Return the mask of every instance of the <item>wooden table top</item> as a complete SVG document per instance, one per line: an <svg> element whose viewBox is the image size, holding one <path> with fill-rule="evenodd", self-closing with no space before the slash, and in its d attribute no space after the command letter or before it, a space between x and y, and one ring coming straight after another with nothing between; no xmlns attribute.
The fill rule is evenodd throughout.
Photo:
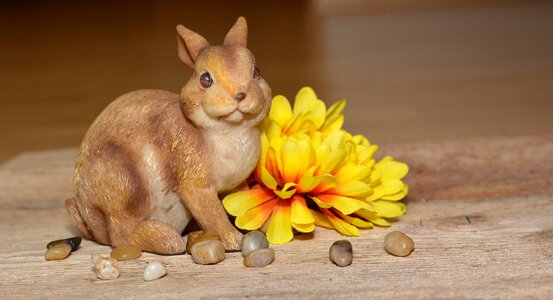
<svg viewBox="0 0 553 300"><path fill-rule="evenodd" d="M109 248L84 239L81 248L62 261L45 261L44 256L46 242L77 234L63 207L63 200L72 195L71 175L76 149L26 153L0 165L0 255L1 281L0 298L127 298L295 298L409 298L553 298L553 135L509 138L505 137L388 145L378 150L409 163L411 170L407 180L411 191L407 201L407 213L389 228L377 228L363 231L359 238L348 238L354 247L354 260L351 266L343 268L333 265L328 258L329 247L335 240L345 238L333 231L321 229L310 235L298 236L289 244L274 246L276 259L269 267L253 269L244 268L240 253L230 253L222 263L211 266L195 265L189 255L165 256L145 254L137 260L122 263L120 279L110 281L98 281L91 269L90 254L95 253L109 253ZM383 236L394 229L404 231L414 239L416 249L410 256L403 258L390 256L383 250ZM145 264L154 258L167 264L169 275L159 280L145 284L142 277Z"/></svg>

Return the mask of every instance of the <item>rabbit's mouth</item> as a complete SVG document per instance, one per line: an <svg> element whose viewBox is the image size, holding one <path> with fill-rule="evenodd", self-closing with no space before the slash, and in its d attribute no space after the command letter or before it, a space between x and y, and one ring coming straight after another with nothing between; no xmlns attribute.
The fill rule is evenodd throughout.
<svg viewBox="0 0 553 300"><path fill-rule="evenodd" d="M237 123L241 122L244 118L244 114L242 113L237 109L231 113L226 116L222 117L225 121L232 123Z"/></svg>

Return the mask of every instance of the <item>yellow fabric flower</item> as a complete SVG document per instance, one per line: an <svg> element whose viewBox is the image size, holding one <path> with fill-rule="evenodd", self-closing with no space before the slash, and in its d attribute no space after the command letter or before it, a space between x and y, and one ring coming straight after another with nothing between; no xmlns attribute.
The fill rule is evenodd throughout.
<svg viewBox="0 0 553 300"><path fill-rule="evenodd" d="M279 95L273 98L272 105L268 117L266 118L262 129L267 130L271 122L275 122L281 130L281 134L288 135L299 133L305 133L311 135L316 132L327 133L341 129L344 121L344 117L342 113L346 103L345 98L332 105L327 111L325 103L318 98L312 88L305 87L300 90L296 96L293 109L292 108L289 101L283 96Z"/></svg>
<svg viewBox="0 0 553 300"><path fill-rule="evenodd" d="M247 230L259 229L268 219L267 239L274 244L288 243L293 237L294 230L298 232L313 232L315 225L335 229L346 236L360 236L359 228L371 228L375 224L381 226L390 226L386 219L395 218L405 213L405 205L398 201L405 197L408 191L407 185L400 180L408 173L408 166L389 157L376 162L373 157L378 148L361 135L353 136L341 128L344 120L342 112L345 106L345 100L338 101L327 110L325 104L319 99L311 88L305 87L297 94L293 110L287 99L282 96L275 96L269 114L261 127L261 141L262 147L260 159L250 180L253 184L252 189L231 194L223 198L223 204L228 213L236 217L235 223L237 227Z"/></svg>

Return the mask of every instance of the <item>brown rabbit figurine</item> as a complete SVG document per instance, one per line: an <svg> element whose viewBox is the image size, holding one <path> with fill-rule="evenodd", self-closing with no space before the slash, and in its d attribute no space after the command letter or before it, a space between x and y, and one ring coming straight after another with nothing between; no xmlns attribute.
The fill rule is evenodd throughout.
<svg viewBox="0 0 553 300"><path fill-rule="evenodd" d="M161 90L140 90L123 95L110 104L98 117L85 135L76 163L74 174L75 198L66 201L66 207L79 230L88 238L112 246L131 244L141 247L143 251L161 254L177 254L185 252L185 244L181 235L192 216L202 229L218 233L226 249L231 251L240 249L242 235L229 221L217 194L234 188L246 179L253 170L260 154L260 137L257 125L266 115L270 107L271 89L260 75L253 55L247 48L247 23L241 16L227 34L223 46L211 46L203 37L181 25L177 26L178 57L195 72L182 89L180 95Z"/></svg>

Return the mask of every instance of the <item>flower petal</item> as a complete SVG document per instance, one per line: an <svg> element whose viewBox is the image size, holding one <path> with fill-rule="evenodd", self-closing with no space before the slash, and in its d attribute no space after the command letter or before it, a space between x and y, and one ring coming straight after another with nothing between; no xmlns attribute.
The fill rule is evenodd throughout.
<svg viewBox="0 0 553 300"><path fill-rule="evenodd" d="M343 131L335 131L326 136L324 140L324 143L330 146L331 149L343 149L346 139L346 133Z"/></svg>
<svg viewBox="0 0 553 300"><path fill-rule="evenodd" d="M292 224L293 228L302 233L307 233L311 232L315 229L315 225L314 223L308 224L297 224L292 222Z"/></svg>
<svg viewBox="0 0 553 300"><path fill-rule="evenodd" d="M382 188L384 196L385 195L391 195L399 192L403 190L404 184L401 180L395 179L391 180L384 181L380 187Z"/></svg>
<svg viewBox="0 0 553 300"><path fill-rule="evenodd" d="M317 198L322 201L330 204L342 213L346 215L353 213L361 208L361 206L358 200L343 196L327 194L320 194Z"/></svg>
<svg viewBox="0 0 553 300"><path fill-rule="evenodd" d="M349 223L359 228L365 228L363 229L374 228L373 223L365 221L361 219L355 217L344 215L337 211L334 212L340 217L338 218L340 218Z"/></svg>
<svg viewBox="0 0 553 300"><path fill-rule="evenodd" d="M348 163L341 168L334 176L340 182L345 182L353 180L363 180L370 176L371 172L371 168L365 165L360 164Z"/></svg>
<svg viewBox="0 0 553 300"><path fill-rule="evenodd" d="M313 224L315 221L312 215L310 210L308 209L304 198L296 195L296 196L292 197L291 202L291 222L297 224Z"/></svg>
<svg viewBox="0 0 553 300"><path fill-rule="evenodd" d="M277 182L275 178L269 173L265 167L262 167L260 168L261 172L261 180L264 185L268 188L272 190L275 190L277 187Z"/></svg>
<svg viewBox="0 0 553 300"><path fill-rule="evenodd" d="M379 199L393 201L397 201L403 199L408 193L408 185L406 184L404 184L403 189L399 192L394 194L388 195L384 195Z"/></svg>
<svg viewBox="0 0 553 300"><path fill-rule="evenodd" d="M334 228L332 224L325 215L316 211L311 210L311 212L315 220L315 225L331 229L335 229Z"/></svg>
<svg viewBox="0 0 553 300"><path fill-rule="evenodd" d="M359 236L360 234L359 229L356 227L335 216L332 212L326 209L321 209L322 211L327 217L335 229L344 235L349 236Z"/></svg>
<svg viewBox="0 0 553 300"><path fill-rule="evenodd" d="M355 214L365 219L366 219L379 226L385 227L389 227L390 225L386 220L382 218L375 214L365 210L360 210L355 213Z"/></svg>
<svg viewBox="0 0 553 300"><path fill-rule="evenodd" d="M346 105L346 99L342 99L338 101L330 106L330 107L327 111L326 116L327 120L332 120L340 116L343 116L342 112Z"/></svg>
<svg viewBox="0 0 553 300"><path fill-rule="evenodd" d="M293 196L296 192L296 189L292 189L287 191L285 190L275 190L274 192L279 198L284 199L288 199Z"/></svg>
<svg viewBox="0 0 553 300"><path fill-rule="evenodd" d="M396 179L400 179L406 176L409 170L408 165L404 163L392 160L392 158L388 157L375 164L374 168L382 173L382 181L386 181Z"/></svg>
<svg viewBox="0 0 553 300"><path fill-rule="evenodd" d="M378 146L376 145L371 145L367 147L358 147L358 161L361 163L368 163L369 160L371 160L378 149Z"/></svg>
<svg viewBox="0 0 553 300"><path fill-rule="evenodd" d="M344 121L344 117L345 116L341 115L336 118L332 120L327 120L321 129L321 132L327 134L331 133L332 132L340 130L342 128Z"/></svg>
<svg viewBox="0 0 553 300"><path fill-rule="evenodd" d="M313 176L303 176L300 181L297 187L298 189L298 193L308 193L320 185L319 191L323 191L326 190L336 185L336 181L332 175L326 174L327 175Z"/></svg>
<svg viewBox="0 0 553 300"><path fill-rule="evenodd" d="M301 152L300 146L297 142L290 140L285 140L282 145L281 154L283 164L282 173L284 182L295 182L296 179L303 163L302 158L299 157Z"/></svg>
<svg viewBox="0 0 553 300"><path fill-rule="evenodd" d="M245 230L256 230L262 226L273 211L273 209L278 200L279 199L273 199L262 204L256 207L250 209L243 214L236 217L235 223L238 228Z"/></svg>
<svg viewBox="0 0 553 300"><path fill-rule="evenodd" d="M224 207L228 213L234 216L238 216L243 214L248 210L270 200L275 198L274 194L271 190L256 185L251 190L242 191L227 195L222 201Z"/></svg>
<svg viewBox="0 0 553 300"><path fill-rule="evenodd" d="M309 87L303 87L297 94L295 99L293 112L295 117L298 114L304 114L307 119L313 121L315 126L312 130L318 130L323 124L325 120L326 116L326 108L325 103L318 99L313 89Z"/></svg>
<svg viewBox="0 0 553 300"><path fill-rule="evenodd" d="M320 194L336 186L337 182L333 175L327 174L323 174L325 175L316 176L321 179L317 186L312 189L310 193L314 195Z"/></svg>
<svg viewBox="0 0 553 300"><path fill-rule="evenodd" d="M275 121L281 125L283 128L289 120L290 121L292 117L292 110L289 102L284 96L278 95L273 98L271 106L269 113L269 118Z"/></svg>
<svg viewBox="0 0 553 300"><path fill-rule="evenodd" d="M310 197L310 199L311 199L316 203L318 207L323 208L330 208L334 206L330 203L324 202L320 200L316 197Z"/></svg>
<svg viewBox="0 0 553 300"><path fill-rule="evenodd" d="M354 197L362 197L367 196L372 194L372 190L370 186L364 182L358 181L349 181L338 185L326 191L325 193L337 195L340 195Z"/></svg>
<svg viewBox="0 0 553 300"><path fill-rule="evenodd" d="M267 151L266 159L266 163L265 165L268 172L277 182L279 186L280 185L284 184L283 181L281 172L279 168L282 163L280 161L280 157L277 156L276 151L273 147L269 147Z"/></svg>
<svg viewBox="0 0 553 300"><path fill-rule="evenodd" d="M319 170L315 173L318 175L335 173L333 171L339 167L340 165L344 163L344 160L347 155L346 150L342 149L337 149L335 150L330 150L326 153L325 159L319 159L319 156L317 157L317 161L320 165ZM320 151L318 155L322 154Z"/></svg>
<svg viewBox="0 0 553 300"><path fill-rule="evenodd" d="M387 218L394 218L404 214L406 210L405 204L404 204L400 202L396 202L388 201L379 200L375 201L372 201L371 204L376 210L379 216Z"/></svg>
<svg viewBox="0 0 553 300"><path fill-rule="evenodd" d="M291 223L290 201L278 201L273 210L269 223L267 231L267 237L268 241L272 244L281 244L289 242L293 238L293 234L292 230Z"/></svg>

